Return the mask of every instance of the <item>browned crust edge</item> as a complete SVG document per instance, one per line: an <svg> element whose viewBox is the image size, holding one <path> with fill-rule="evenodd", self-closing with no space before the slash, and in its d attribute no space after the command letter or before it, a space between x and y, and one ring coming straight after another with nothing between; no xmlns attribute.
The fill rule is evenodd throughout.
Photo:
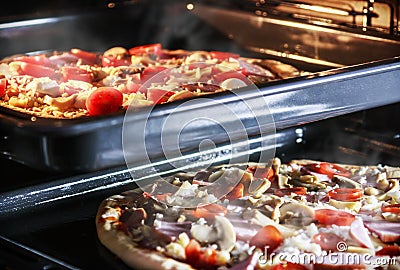
<svg viewBox="0 0 400 270"><path fill-rule="evenodd" d="M136 246L134 242L123 232L113 229L109 230L105 229L104 222L100 220L106 206L110 206L106 199L100 206L96 215L96 228L98 237L101 243L124 262L128 266L135 269L151 270L155 269L166 270L191 270L195 269L189 265L165 256L159 252L141 248Z"/></svg>

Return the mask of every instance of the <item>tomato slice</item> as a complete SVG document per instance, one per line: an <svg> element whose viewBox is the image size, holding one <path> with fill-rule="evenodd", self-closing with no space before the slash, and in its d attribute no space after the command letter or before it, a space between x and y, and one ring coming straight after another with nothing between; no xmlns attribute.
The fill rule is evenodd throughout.
<svg viewBox="0 0 400 270"><path fill-rule="evenodd" d="M386 256L395 257L400 256L400 247L398 246L386 246L376 252L376 256Z"/></svg>
<svg viewBox="0 0 400 270"><path fill-rule="evenodd" d="M221 205L217 204L207 204L209 205L201 206L197 207L195 211L194 212L194 216L198 218L204 218L209 220L213 220L217 214L218 215L225 216L227 213L227 208Z"/></svg>
<svg viewBox="0 0 400 270"><path fill-rule="evenodd" d="M265 178L271 180L273 179L274 173L273 169L270 167L264 167L266 168L255 166L249 166L246 170L252 174L253 174L254 178L261 179Z"/></svg>
<svg viewBox="0 0 400 270"><path fill-rule="evenodd" d="M162 49L162 45L160 43L156 43L154 44L150 44L138 46L131 48L128 51L130 55L137 55L152 54L156 54L160 53Z"/></svg>
<svg viewBox="0 0 400 270"><path fill-rule="evenodd" d="M57 77L56 71L54 69L44 66L23 62L21 62L19 72L20 75L27 75L35 77L48 77L53 78Z"/></svg>
<svg viewBox="0 0 400 270"><path fill-rule="evenodd" d="M335 175L341 175L339 176L349 177L351 174L348 170L338 165L327 162L323 162L319 163L313 164L306 166L306 167L313 171L317 173L324 174L331 178Z"/></svg>
<svg viewBox="0 0 400 270"><path fill-rule="evenodd" d="M86 101L86 106L90 115L95 116L107 114L115 112L119 110L122 105L123 101L123 94L115 88L109 87L100 87L92 92Z"/></svg>
<svg viewBox="0 0 400 270"><path fill-rule="evenodd" d="M400 204L392 204L390 205L385 205L381 207L381 211L383 212L387 212L396 214L400 214Z"/></svg>
<svg viewBox="0 0 400 270"><path fill-rule="evenodd" d="M1 78L0 81L0 97L2 97L6 94L7 86L7 79L5 78Z"/></svg>
<svg viewBox="0 0 400 270"><path fill-rule="evenodd" d="M275 227L271 225L269 225L262 227L250 240L250 246L254 246L263 250L267 249L268 254L273 251L281 245L283 241L283 237L279 230Z"/></svg>
<svg viewBox="0 0 400 270"><path fill-rule="evenodd" d="M213 81L214 83L219 85L220 84L224 81L231 78L236 78L242 80L247 77L244 76L243 73L239 71L232 70L230 71L215 73L213 76Z"/></svg>
<svg viewBox="0 0 400 270"><path fill-rule="evenodd" d="M70 53L81 59L83 64L94 65L94 64L98 64L99 60L98 55L95 53L90 52L75 48L74 48L70 50Z"/></svg>
<svg viewBox="0 0 400 270"><path fill-rule="evenodd" d="M169 97L171 97L176 92L161 89L149 88L151 89L147 89L147 99L155 103L156 104L160 104L168 101Z"/></svg>
<svg viewBox="0 0 400 270"><path fill-rule="evenodd" d="M217 251L213 249L210 248L202 249L200 244L195 240L191 239L189 243L185 248L186 261L191 265L195 267L195 268L206 269L211 268L216 264L217 260Z"/></svg>
<svg viewBox="0 0 400 270"><path fill-rule="evenodd" d="M355 220L355 216L350 213L343 211L328 209L318 209L314 211L314 217L320 224L327 225L332 225L334 224L340 226L348 226Z"/></svg>
<svg viewBox="0 0 400 270"><path fill-rule="evenodd" d="M285 262L287 263L282 263L274 266L269 270L305 270L309 269L302 265L289 262Z"/></svg>
<svg viewBox="0 0 400 270"><path fill-rule="evenodd" d="M229 52L214 51L210 51L210 53L211 57L222 61L223 60L228 60L230 58L234 58L236 59L240 57L240 55L238 54L233 53Z"/></svg>
<svg viewBox="0 0 400 270"><path fill-rule="evenodd" d="M236 199L241 198L244 196L244 185L242 183L238 183L226 196L227 197L224 197L230 201L232 201Z"/></svg>
<svg viewBox="0 0 400 270"><path fill-rule="evenodd" d="M347 202L352 202L357 201L361 198L363 194L363 190L362 189L348 188L337 188L328 192L328 196L333 199L336 200Z"/></svg>
<svg viewBox="0 0 400 270"><path fill-rule="evenodd" d="M277 196L282 197L290 195L293 193L299 195L303 195L307 194L307 188L305 187L294 187L292 188L283 188L274 190L274 194Z"/></svg>
<svg viewBox="0 0 400 270"><path fill-rule="evenodd" d="M82 69L78 67L68 66L64 67L62 69L63 80L66 81L71 80L75 80L82 81L90 83L92 80L92 75L89 71Z"/></svg>
<svg viewBox="0 0 400 270"><path fill-rule="evenodd" d="M339 242L344 242L344 239L333 233L324 232L320 232L320 233L315 234L312 239L312 241L320 245L323 250L330 251L334 251L334 252L338 251L337 246Z"/></svg>

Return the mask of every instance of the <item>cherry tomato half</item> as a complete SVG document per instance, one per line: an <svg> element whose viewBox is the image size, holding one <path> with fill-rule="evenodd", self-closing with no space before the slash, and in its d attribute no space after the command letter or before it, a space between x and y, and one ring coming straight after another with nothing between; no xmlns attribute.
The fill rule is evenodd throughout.
<svg viewBox="0 0 400 270"><path fill-rule="evenodd" d="M392 204L390 205L385 205L381 207L381 211L383 212L387 212L396 214L400 214L400 204Z"/></svg>
<svg viewBox="0 0 400 270"><path fill-rule="evenodd" d="M271 225L269 225L262 227L250 240L250 246L255 246L263 250L266 248L268 254L273 251L281 245L283 241L283 237L279 230L275 227Z"/></svg>
<svg viewBox="0 0 400 270"><path fill-rule="evenodd" d="M334 252L338 251L337 246L339 242L344 242L344 239L333 233L325 232L321 232L316 234L312 237L312 241L315 243L319 244L323 250L330 251L334 251Z"/></svg>
<svg viewBox="0 0 400 270"><path fill-rule="evenodd" d="M332 225L334 224L340 226L348 226L355 220L355 216L350 213L343 211L328 209L318 209L314 211L314 217L320 224L327 225Z"/></svg>
<svg viewBox="0 0 400 270"><path fill-rule="evenodd" d="M128 51L130 55L135 55L152 54L156 54L160 53L162 49L162 45L160 43L156 43L154 44L150 44L138 46L131 48Z"/></svg>
<svg viewBox="0 0 400 270"><path fill-rule="evenodd" d="M357 201L361 198L363 194L363 190L362 189L348 188L337 188L328 192L328 196L331 198L335 200L347 202L352 202Z"/></svg>
<svg viewBox="0 0 400 270"><path fill-rule="evenodd" d="M322 162L320 163L312 164L307 166L307 168L317 173L324 174L331 178L335 175L341 175L339 176L349 177L351 174L348 170L338 165L327 162Z"/></svg>
<svg viewBox="0 0 400 270"><path fill-rule="evenodd" d="M275 195L281 197L290 195L293 193L299 195L303 195L307 194L307 188L305 187L294 187L292 188L286 188L276 189L274 192Z"/></svg>
<svg viewBox="0 0 400 270"><path fill-rule="evenodd" d="M86 106L88 110L89 114L94 116L103 115L115 112L119 110L122 105L123 101L123 94L115 88L109 87L100 87L92 92L86 101Z"/></svg>

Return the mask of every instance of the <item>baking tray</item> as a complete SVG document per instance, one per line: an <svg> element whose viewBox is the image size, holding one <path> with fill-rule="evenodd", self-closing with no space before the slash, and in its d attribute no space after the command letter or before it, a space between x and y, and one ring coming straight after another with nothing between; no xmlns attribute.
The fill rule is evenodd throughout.
<svg viewBox="0 0 400 270"><path fill-rule="evenodd" d="M45 262L57 269L91 269L95 268L106 269L128 269L118 258L101 245L97 238L94 220L97 209L102 200L111 195L137 187L136 182L148 177L149 171L144 168L134 168L132 172L136 180L132 180L131 173L121 166L121 168L67 178L11 191L0 195L0 229L2 236L16 243L18 250L26 247L50 259ZM277 132L276 156L280 157L284 162L294 158L310 158L342 163L369 164L386 164L399 167L400 147L399 121L388 123L387 118L395 119L400 116L399 103L359 112L283 129ZM153 163L159 170L160 175L166 175L172 172L168 162ZM5 253L0 251L0 261L5 267L12 265L13 261L7 260ZM182 165L189 164L194 167L198 166L194 161L182 159ZM254 151L251 156L251 160L257 161L259 151ZM44 269L36 267L34 269Z"/></svg>
<svg viewBox="0 0 400 270"><path fill-rule="evenodd" d="M319 120L400 101L400 57L341 68L318 72L305 76L267 83L256 88L248 87L235 92L226 92L210 95L208 99L197 103L181 101L156 106L149 112L144 109L126 118L124 112L100 117L62 120L35 117L0 107L0 153L31 167L47 171L64 172L92 171L119 166L125 163L122 144L122 130L123 124L134 130L142 130L146 122L146 145L149 159L162 158L165 153L159 151L164 148L166 152L173 152L180 149L181 152L193 151L205 140L212 140L216 145L230 140L228 133L220 131L221 125L235 124L234 119L244 126L247 136L259 135L261 130L275 128L259 125L255 117L249 117L249 113L256 115L267 114L264 106L249 108L247 104L258 104L261 99L267 104L276 129L282 129L286 127ZM164 124L172 113L176 118L192 116L193 120L207 112L218 112L220 105L229 108L235 113L236 119L226 118L217 123L210 121L181 130L179 147L175 145L166 145L159 139ZM146 159L140 151L130 153L130 161L140 162ZM238 140L247 138L235 138Z"/></svg>

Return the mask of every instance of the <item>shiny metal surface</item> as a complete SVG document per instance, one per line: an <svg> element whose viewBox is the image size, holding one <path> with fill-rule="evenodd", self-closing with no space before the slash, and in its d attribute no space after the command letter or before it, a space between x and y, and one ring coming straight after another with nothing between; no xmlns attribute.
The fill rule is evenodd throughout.
<svg viewBox="0 0 400 270"><path fill-rule="evenodd" d="M252 12L232 10L199 4L194 7L193 13L222 32L236 42L249 49L257 52L284 58L295 59L302 61L333 67L357 64L394 57L400 55L400 39L390 39L388 35L374 36L364 31L342 26L333 27L329 23L323 22L307 23L301 20L296 20L269 15L265 16L257 16Z"/></svg>

